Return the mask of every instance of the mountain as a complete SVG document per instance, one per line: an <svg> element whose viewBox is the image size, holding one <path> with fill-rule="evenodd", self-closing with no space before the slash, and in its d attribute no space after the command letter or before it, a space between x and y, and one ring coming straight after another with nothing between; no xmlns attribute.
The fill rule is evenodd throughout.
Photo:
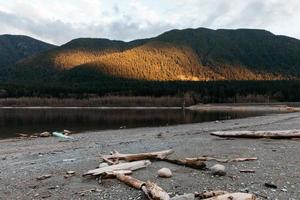
<svg viewBox="0 0 300 200"><path fill-rule="evenodd" d="M0 35L0 70L8 66L16 63L16 62L29 57L38 53L40 53L55 47L55 46L26 36L18 35Z"/></svg>
<svg viewBox="0 0 300 200"><path fill-rule="evenodd" d="M98 39L83 38L73 40L66 44L23 60L10 68L5 77L11 80L41 80L74 82L101 81L117 79L126 79L150 81L192 81L227 80L267 80L300 79L300 40L283 36L278 36L264 30L245 29L229 30L222 29L215 30L199 28L197 29L173 30L152 38L127 42Z"/></svg>

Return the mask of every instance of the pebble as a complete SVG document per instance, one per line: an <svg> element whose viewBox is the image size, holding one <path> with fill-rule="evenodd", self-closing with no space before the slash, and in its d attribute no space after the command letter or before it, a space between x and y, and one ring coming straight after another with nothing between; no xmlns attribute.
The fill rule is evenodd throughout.
<svg viewBox="0 0 300 200"><path fill-rule="evenodd" d="M172 173L170 169L168 168L163 168L159 170L158 171L158 176L162 178L168 178L172 177Z"/></svg>
<svg viewBox="0 0 300 200"><path fill-rule="evenodd" d="M211 170L213 175L224 176L226 175L225 166L220 164L217 164L213 166L209 169Z"/></svg>

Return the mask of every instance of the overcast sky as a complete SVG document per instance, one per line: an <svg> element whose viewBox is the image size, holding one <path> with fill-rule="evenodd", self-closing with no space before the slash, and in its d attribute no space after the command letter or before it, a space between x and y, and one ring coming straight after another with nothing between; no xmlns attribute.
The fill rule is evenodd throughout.
<svg viewBox="0 0 300 200"><path fill-rule="evenodd" d="M170 29L175 29L205 27L214 29L223 28L257 28L269 30L276 34L280 34L300 38L300 0L0 0L0 34L21 34L28 35L49 42L56 44L62 44L67 42L72 39L80 37L97 37L124 40L130 40L148 37L152 37Z"/></svg>

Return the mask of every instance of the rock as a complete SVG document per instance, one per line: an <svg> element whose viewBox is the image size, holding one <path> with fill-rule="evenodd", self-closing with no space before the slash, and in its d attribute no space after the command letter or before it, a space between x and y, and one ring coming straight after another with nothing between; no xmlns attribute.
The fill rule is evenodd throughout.
<svg viewBox="0 0 300 200"><path fill-rule="evenodd" d="M195 195L190 193L191 194L186 194L178 196L177 196L174 197L170 199L173 200L194 200L195 199Z"/></svg>
<svg viewBox="0 0 300 200"><path fill-rule="evenodd" d="M49 178L53 176L49 174L46 175L43 175L36 178L38 180L44 180Z"/></svg>
<svg viewBox="0 0 300 200"><path fill-rule="evenodd" d="M72 132L68 130L63 130L63 134L67 136L71 134Z"/></svg>
<svg viewBox="0 0 300 200"><path fill-rule="evenodd" d="M41 137L50 137L51 135L51 133L49 132L43 132L38 135Z"/></svg>
<svg viewBox="0 0 300 200"><path fill-rule="evenodd" d="M286 188L282 188L281 191L283 192L287 192L287 189Z"/></svg>
<svg viewBox="0 0 300 200"><path fill-rule="evenodd" d="M67 171L66 174L69 175L74 175L75 173L75 171Z"/></svg>
<svg viewBox="0 0 300 200"><path fill-rule="evenodd" d="M162 178L168 178L172 177L172 173L170 169L168 168L163 168L159 170L158 171L158 176Z"/></svg>
<svg viewBox="0 0 300 200"><path fill-rule="evenodd" d="M220 164L217 164L213 166L209 169L211 170L213 175L224 176L226 175L225 166Z"/></svg>
<svg viewBox="0 0 300 200"><path fill-rule="evenodd" d="M264 184L264 186L270 188L277 189L277 187L274 183L268 182Z"/></svg>

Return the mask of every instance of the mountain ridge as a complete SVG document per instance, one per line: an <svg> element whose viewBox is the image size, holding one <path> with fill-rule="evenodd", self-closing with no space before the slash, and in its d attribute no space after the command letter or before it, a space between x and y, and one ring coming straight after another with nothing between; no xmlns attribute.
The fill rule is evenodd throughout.
<svg viewBox="0 0 300 200"><path fill-rule="evenodd" d="M215 30L203 28L195 29L171 30L152 38L135 40L128 42L106 39L84 38L75 39L63 45L21 61L10 67L7 77L15 80L22 79L33 79L40 80L45 78L55 81L60 81L62 76L64 80L72 80L73 71L84 71L85 77L80 80L80 74L76 73L76 80L85 81L90 78L95 79L99 74L99 82L104 77L112 77L148 81L203 81L226 80L269 80L300 79L300 41L286 36L278 36L266 30L252 29L219 29Z"/></svg>
<svg viewBox="0 0 300 200"><path fill-rule="evenodd" d="M19 35L3 34L4 35L0 35L0 69L6 67L15 63L21 60L42 52L50 49L55 47L56 46L33 38L28 36L23 35Z"/></svg>

